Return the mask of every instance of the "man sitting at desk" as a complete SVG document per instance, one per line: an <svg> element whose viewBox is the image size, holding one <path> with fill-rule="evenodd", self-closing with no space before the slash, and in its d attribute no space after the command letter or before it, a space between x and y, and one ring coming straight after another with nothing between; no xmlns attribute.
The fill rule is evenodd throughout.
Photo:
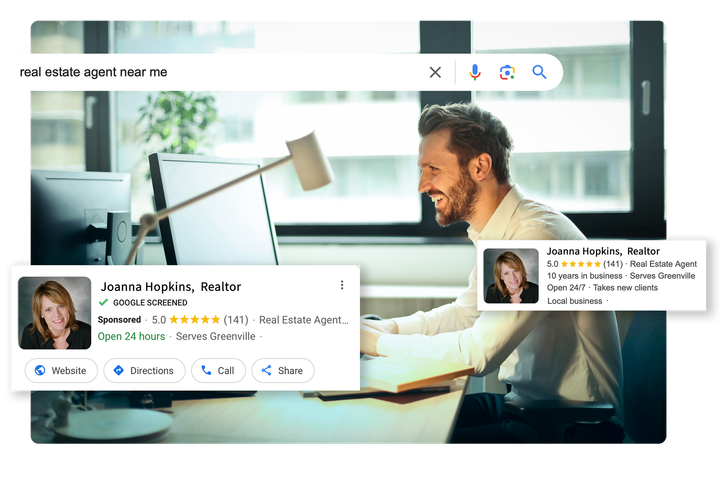
<svg viewBox="0 0 720 480"><path fill-rule="evenodd" d="M469 277L469 287L453 303L425 312L383 321L362 320L361 329L361 350L366 354L387 356L401 354L446 360L474 366L477 374L488 374L499 367L499 380L513 386L507 395L482 394L466 395L453 438L456 442L537 442L537 432L523 423L502 415L502 405L505 400L526 399L565 399L611 403L615 408L617 424L623 419L622 366L618 329L614 312L571 312L477 311L477 272L475 267ZM490 113L470 103L426 107L421 114L418 128L421 138L418 164L422 171L418 190L429 195L435 204L437 222L444 227L460 221L469 223L468 234L475 245L482 240L585 240L584 236L570 220L552 208L526 198L519 186L510 180L509 163L513 142L504 124ZM622 429L614 424L596 426L598 435L609 440L622 439ZM427 275L431 277L435 268L442 268L442 258L426 259Z"/></svg>

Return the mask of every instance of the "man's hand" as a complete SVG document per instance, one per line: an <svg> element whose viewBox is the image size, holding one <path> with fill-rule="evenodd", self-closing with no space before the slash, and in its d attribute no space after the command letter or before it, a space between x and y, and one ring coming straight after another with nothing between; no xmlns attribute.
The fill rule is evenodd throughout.
<svg viewBox="0 0 720 480"><path fill-rule="evenodd" d="M370 329L375 330L381 333L388 334L398 334L399 332L398 326L396 322L392 320L375 320L361 319L361 327L367 327Z"/></svg>
<svg viewBox="0 0 720 480"><path fill-rule="evenodd" d="M377 342L380 336L384 334L399 334L398 324L392 320L377 320L361 319L361 338L361 352L373 356L377 356Z"/></svg>
<svg viewBox="0 0 720 480"><path fill-rule="evenodd" d="M375 329L369 328L363 323L361 323L360 330L360 348L361 352L369 355L376 356L378 355L377 350L377 342L379 338L383 333ZM373 323L379 323L381 322L375 321Z"/></svg>

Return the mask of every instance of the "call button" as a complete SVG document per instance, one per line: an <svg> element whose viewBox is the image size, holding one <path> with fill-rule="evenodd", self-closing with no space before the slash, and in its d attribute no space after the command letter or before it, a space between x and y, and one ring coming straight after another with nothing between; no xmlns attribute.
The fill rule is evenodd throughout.
<svg viewBox="0 0 720 480"><path fill-rule="evenodd" d="M196 381L203 383L236 383L243 379L246 373L246 369L243 363L237 359L206 359L198 359L193 365L191 369L192 374Z"/></svg>

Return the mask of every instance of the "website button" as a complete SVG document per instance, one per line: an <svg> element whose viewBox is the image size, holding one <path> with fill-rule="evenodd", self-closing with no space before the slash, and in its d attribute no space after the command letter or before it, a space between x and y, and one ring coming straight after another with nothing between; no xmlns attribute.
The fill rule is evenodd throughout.
<svg viewBox="0 0 720 480"><path fill-rule="evenodd" d="M97 366L91 359L34 359L26 364L25 373L29 380L36 383L46 383L91 382L97 376L98 370Z"/></svg>

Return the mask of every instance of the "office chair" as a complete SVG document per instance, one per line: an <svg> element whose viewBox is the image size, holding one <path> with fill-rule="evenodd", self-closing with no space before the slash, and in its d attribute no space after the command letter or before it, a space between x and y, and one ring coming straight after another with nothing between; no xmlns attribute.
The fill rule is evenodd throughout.
<svg viewBox="0 0 720 480"><path fill-rule="evenodd" d="M633 443L662 443L666 436L666 312L652 312L642 311L634 314L622 348L625 416L624 426L626 441ZM608 421L614 413L613 407L609 404L563 400L521 400L506 402L503 407L504 411L520 417L527 423L539 430L541 442L564 442L567 428L579 423L594 423Z"/></svg>

